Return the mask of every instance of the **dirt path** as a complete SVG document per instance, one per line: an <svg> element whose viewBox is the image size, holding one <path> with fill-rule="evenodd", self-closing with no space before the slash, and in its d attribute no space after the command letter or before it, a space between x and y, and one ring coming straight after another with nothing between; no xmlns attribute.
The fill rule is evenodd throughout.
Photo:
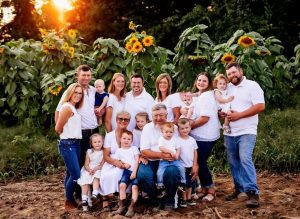
<svg viewBox="0 0 300 219"><path fill-rule="evenodd" d="M196 207L189 207L185 209L178 209L172 212L161 211L155 214L147 212L145 206L139 206L136 214L134 218L228 218L300 218L300 174L286 175L269 174L265 172L258 174L258 180L261 191L261 207L257 209L247 209L244 204L237 201L233 202L225 202L225 195L231 192L232 186L230 175L217 175L215 181L218 191L216 200L211 203L205 203L198 201ZM63 173L54 175L41 178L41 179L10 183L6 185L0 185L0 218L108 218L113 217L107 212L102 213L99 209L88 213L83 213L79 210L71 214L65 213L63 205L64 201L63 190ZM116 216L112 218L124 218L121 216Z"/></svg>

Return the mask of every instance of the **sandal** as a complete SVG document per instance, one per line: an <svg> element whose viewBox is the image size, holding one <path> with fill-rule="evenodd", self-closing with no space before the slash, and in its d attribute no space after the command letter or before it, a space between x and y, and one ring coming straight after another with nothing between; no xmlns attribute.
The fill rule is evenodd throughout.
<svg viewBox="0 0 300 219"><path fill-rule="evenodd" d="M203 188L202 188L196 192L197 195L199 199L200 199L206 196L208 193L207 189Z"/></svg>
<svg viewBox="0 0 300 219"><path fill-rule="evenodd" d="M214 188L209 188L207 191L207 195L203 197L202 201L208 201L209 202L213 201L216 196L216 192Z"/></svg>

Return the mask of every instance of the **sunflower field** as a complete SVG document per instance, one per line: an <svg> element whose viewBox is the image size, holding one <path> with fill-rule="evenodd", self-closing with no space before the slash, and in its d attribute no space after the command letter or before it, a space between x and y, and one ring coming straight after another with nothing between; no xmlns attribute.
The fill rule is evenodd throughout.
<svg viewBox="0 0 300 219"><path fill-rule="evenodd" d="M154 83L157 76L164 71L171 74L175 84L174 91L191 90L196 76L200 71L207 71L214 75L220 72L224 73L224 68L227 63L237 61L243 66L246 77L257 81L264 90L268 106L279 107L291 105L289 96L299 88L299 76L300 44L295 49L295 56L289 59L282 54L283 47L280 41L273 36L266 38L255 32L246 32L238 29L225 43L215 44L205 32L207 26L202 24L188 28L181 33L173 52L156 44L155 36L149 34L139 26L130 21L129 26L131 33L123 40L99 38L94 41L93 45L87 45L82 42L78 31L71 29L58 32L39 29L43 37L41 41L18 39L0 45L0 112L4 122L14 121L31 126L42 127L54 123L53 114L61 94L66 87L75 80L74 69L81 64L89 64L93 69L93 80L100 78L108 84L114 72L124 72L129 78L132 73L137 72L143 75L146 82L145 86L150 93L155 94Z"/></svg>

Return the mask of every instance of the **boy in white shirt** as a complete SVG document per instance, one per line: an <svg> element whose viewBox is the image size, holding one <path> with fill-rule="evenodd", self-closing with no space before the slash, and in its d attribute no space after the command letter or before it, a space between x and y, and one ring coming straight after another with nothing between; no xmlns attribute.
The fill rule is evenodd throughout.
<svg viewBox="0 0 300 219"><path fill-rule="evenodd" d="M186 183L186 192L182 192L182 200L179 204L180 207L187 207L187 205L192 206L196 205L196 204L192 198L192 183L195 179L198 174L197 153L197 149L198 147L196 142L194 138L190 137L189 134L191 130L191 126L188 118L182 118L178 120L178 126L179 136L177 141L180 146L180 154L179 159L182 165L185 169Z"/></svg>
<svg viewBox="0 0 300 219"><path fill-rule="evenodd" d="M160 159L159 166L157 172L157 185L159 193L158 197L162 197L164 196L164 192L163 177L164 172L168 166L175 166L179 169L180 173L180 184L178 188L180 190L185 193L185 186L186 182L185 175L185 169L182 165L178 159L179 159L180 150L180 146L178 145L176 137L174 135L175 125L171 122L167 122L162 125L161 130L162 128L162 136L159 138L158 143L159 151L170 154L174 159L173 161L161 160Z"/></svg>

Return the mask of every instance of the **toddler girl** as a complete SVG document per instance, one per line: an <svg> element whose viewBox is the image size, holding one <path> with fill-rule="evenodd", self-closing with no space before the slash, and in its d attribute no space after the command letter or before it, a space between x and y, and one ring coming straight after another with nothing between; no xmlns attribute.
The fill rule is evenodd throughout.
<svg viewBox="0 0 300 219"><path fill-rule="evenodd" d="M97 117L98 121L98 123L99 127L102 123L102 117L105 112L105 108L108 101L109 95L109 94L104 91L105 88L105 84L103 80L101 79L99 79L95 81L94 85L96 89L95 100L95 113Z"/></svg>
<svg viewBox="0 0 300 219"><path fill-rule="evenodd" d="M79 178L77 183L81 186L82 192L82 203L83 211L87 211L88 205L88 198L89 185L93 186L92 198L92 203L95 203L97 201L99 194L99 181L102 167L104 163L102 147L103 147L103 138L100 134L96 133L90 137L90 144L92 145L92 149L88 149L86 153L85 163L81 170L80 174L80 178Z"/></svg>
<svg viewBox="0 0 300 219"><path fill-rule="evenodd" d="M138 180L136 177L138 166L139 155L140 153L137 147L132 147L132 142L133 136L132 132L127 130L122 133L120 142L121 148L118 148L115 154L115 159L119 160L124 164L125 168L123 172L122 176L119 182L119 209L113 214L124 214L126 210L125 202L126 200L126 190L129 184L133 185L132 186L132 196L131 203L125 215L127 217L134 217L134 206L137 200L138 196Z"/></svg>
<svg viewBox="0 0 300 219"><path fill-rule="evenodd" d="M144 112L140 112L135 115L136 122L136 126L134 130L133 131L133 140L132 145L137 147L140 148L140 141L141 135L143 128L146 124L150 122L149 118L148 113Z"/></svg>
<svg viewBox="0 0 300 219"><path fill-rule="evenodd" d="M227 113L225 114L230 114L230 103L234 98L234 96L227 96L227 89L228 79L222 74L217 74L213 82L215 99L217 100L219 107L221 110L221 111ZM231 133L230 127L229 124L229 120L225 117L224 123L223 126L223 130L227 133Z"/></svg>

